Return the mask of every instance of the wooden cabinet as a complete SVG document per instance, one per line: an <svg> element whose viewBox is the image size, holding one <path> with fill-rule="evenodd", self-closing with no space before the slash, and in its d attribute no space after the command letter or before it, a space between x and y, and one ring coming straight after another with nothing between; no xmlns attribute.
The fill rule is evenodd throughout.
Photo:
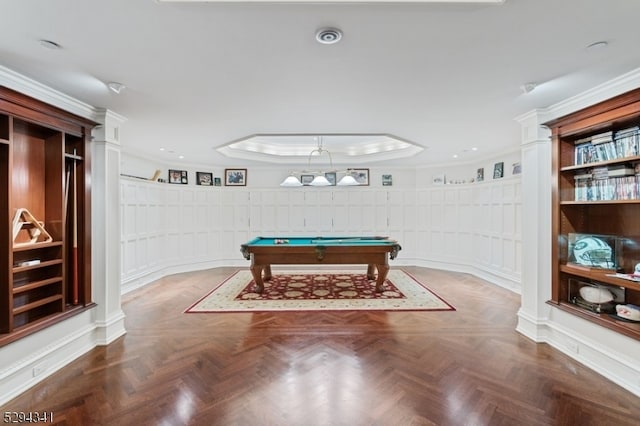
<svg viewBox="0 0 640 426"><path fill-rule="evenodd" d="M640 123L640 88L546 123L552 131L553 146L552 161L553 184L552 202L552 291L549 303L561 309L636 339L640 339L640 323L625 321L610 311L611 305L619 302L610 302L606 309L595 309L593 304L579 303L580 295L575 292L583 285L591 285L623 298L625 304L640 305L640 283L620 278L615 274L631 274L640 260L640 145L638 127ZM608 250L590 256L592 265L577 254L578 244L572 245L577 239L592 236L601 240L611 241L611 260L602 261Z"/></svg>
<svg viewBox="0 0 640 426"><path fill-rule="evenodd" d="M0 222L5 223L0 229L0 345L8 343L91 307L90 204L89 154L90 132L95 123L11 90L0 85Z"/></svg>

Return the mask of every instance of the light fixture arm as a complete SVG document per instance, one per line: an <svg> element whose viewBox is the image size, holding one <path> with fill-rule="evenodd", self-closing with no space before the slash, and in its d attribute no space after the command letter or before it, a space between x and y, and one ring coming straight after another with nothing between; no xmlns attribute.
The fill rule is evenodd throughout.
<svg viewBox="0 0 640 426"><path fill-rule="evenodd" d="M333 164L332 157L330 151L323 149L320 145L318 148L311 151L308 158L308 165L309 169L311 166L311 159L314 153L317 152L319 156L323 155L321 154L326 152L329 157L330 167L333 171Z"/></svg>

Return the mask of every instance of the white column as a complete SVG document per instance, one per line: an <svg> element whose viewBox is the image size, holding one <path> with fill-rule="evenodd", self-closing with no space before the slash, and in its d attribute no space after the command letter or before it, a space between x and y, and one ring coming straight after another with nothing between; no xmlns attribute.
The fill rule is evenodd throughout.
<svg viewBox="0 0 640 426"><path fill-rule="evenodd" d="M538 342L545 341L545 325L549 315L549 307L545 302L551 298L551 144L549 129L543 126L546 114L540 109L516 118L522 127L522 220L522 282L521 305L518 314L517 331Z"/></svg>
<svg viewBox="0 0 640 426"><path fill-rule="evenodd" d="M100 110L99 121L103 124L94 129L92 147L92 278L93 300L97 304L96 315L96 343L104 346L126 333L124 325L124 314L121 308L120 275L121 266L120 243L121 228L120 205L120 127L126 119L108 110Z"/></svg>

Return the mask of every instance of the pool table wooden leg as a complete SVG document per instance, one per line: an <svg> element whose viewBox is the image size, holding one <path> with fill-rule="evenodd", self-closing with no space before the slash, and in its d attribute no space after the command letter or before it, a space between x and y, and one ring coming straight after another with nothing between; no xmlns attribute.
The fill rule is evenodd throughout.
<svg viewBox="0 0 640 426"><path fill-rule="evenodd" d="M255 291L258 293L262 293L264 289L264 284L262 276L262 272L264 265L251 265L250 270L256 284Z"/></svg>
<svg viewBox="0 0 640 426"><path fill-rule="evenodd" d="M378 275L376 281L376 292L382 292L383 290L383 285L386 279L389 269L389 265L383 264L378 264L380 265L376 265L376 267L378 271Z"/></svg>
<svg viewBox="0 0 640 426"><path fill-rule="evenodd" d="M271 265L264 265L264 269L263 267L264 272L263 276L263 280L270 280L272 277L271 269Z"/></svg>
<svg viewBox="0 0 640 426"><path fill-rule="evenodd" d="M373 264L368 264L367 271L367 278L368 280L372 280L376 279L375 272L376 274L376 266Z"/></svg>
<svg viewBox="0 0 640 426"><path fill-rule="evenodd" d="M252 265L250 268L253 277L256 284L255 291L258 293L262 293L264 289L264 281L272 278L271 265Z"/></svg>

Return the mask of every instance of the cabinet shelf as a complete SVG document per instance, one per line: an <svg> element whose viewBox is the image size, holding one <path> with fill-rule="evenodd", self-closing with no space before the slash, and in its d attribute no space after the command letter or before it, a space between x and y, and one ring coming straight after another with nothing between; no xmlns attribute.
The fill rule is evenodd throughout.
<svg viewBox="0 0 640 426"><path fill-rule="evenodd" d="M25 245L13 247L13 252L20 252L40 249L52 247L58 247L63 245L62 241L53 241L51 242L41 242Z"/></svg>
<svg viewBox="0 0 640 426"><path fill-rule="evenodd" d="M604 327L633 338L640 340L640 323L622 321L612 317L608 314L599 314L579 307L569 302L562 302L558 303L551 301L548 303L564 311L580 317Z"/></svg>
<svg viewBox="0 0 640 426"><path fill-rule="evenodd" d="M54 295L49 297L41 299L18 307L13 309L13 314L16 315L26 312L45 305L58 301L62 300L62 295Z"/></svg>
<svg viewBox="0 0 640 426"><path fill-rule="evenodd" d="M609 270L601 270L594 268L585 268L568 264L560 265L559 269L561 272L588 279L613 286L622 287L634 290L640 290L640 282L637 282L613 276L608 276L615 273Z"/></svg>
<svg viewBox="0 0 640 426"><path fill-rule="evenodd" d="M17 286L13 288L13 295L17 294L35 289L62 282L62 276L56 276L50 278L32 282L27 284Z"/></svg>
<svg viewBox="0 0 640 426"><path fill-rule="evenodd" d="M63 263L62 259L53 259L55 260L50 260L41 262L37 264L25 266L17 266L13 268L14 275L16 273L28 271L37 269L44 268L55 265L59 265Z"/></svg>
<svg viewBox="0 0 640 426"><path fill-rule="evenodd" d="M635 199L631 200L604 200L582 201L562 201L558 204L563 205L590 205L623 204L640 204L640 199Z"/></svg>
<svg viewBox="0 0 640 426"><path fill-rule="evenodd" d="M565 166L561 167L559 171L562 172L573 172L596 167L601 167L620 164L640 162L640 155L636 156L626 157L616 159L597 162L581 164Z"/></svg>

